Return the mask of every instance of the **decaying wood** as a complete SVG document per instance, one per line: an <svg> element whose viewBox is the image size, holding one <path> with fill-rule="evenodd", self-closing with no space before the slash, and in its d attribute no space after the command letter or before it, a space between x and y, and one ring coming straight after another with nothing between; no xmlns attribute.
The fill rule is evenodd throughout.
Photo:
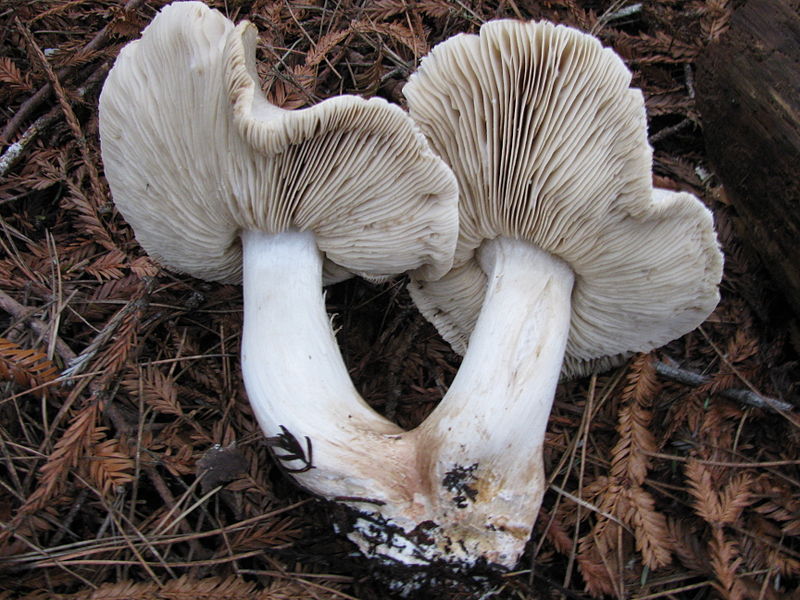
<svg viewBox="0 0 800 600"><path fill-rule="evenodd" d="M696 81L698 106L704 123L703 130L709 157L739 215L739 231L754 247L796 311L800 316L800 162L800 6L799 0L749 0L735 12L729 30L707 49L699 61Z"/></svg>
<svg viewBox="0 0 800 600"><path fill-rule="evenodd" d="M724 397L759 408L765 408L783 411L790 411L795 408L792 404L778 399L766 397L751 390L743 389L728 389L718 392ZM700 386L710 382L711 378L695 372L684 369L662 362L655 362L655 369L658 374L674 381L693 386Z"/></svg>

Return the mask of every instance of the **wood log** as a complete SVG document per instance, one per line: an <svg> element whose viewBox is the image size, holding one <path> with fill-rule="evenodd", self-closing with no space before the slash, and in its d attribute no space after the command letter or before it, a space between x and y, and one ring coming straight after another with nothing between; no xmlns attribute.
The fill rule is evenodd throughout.
<svg viewBox="0 0 800 600"><path fill-rule="evenodd" d="M729 30L708 46L697 62L696 85L696 101L700 112L708 157L739 215L739 229L745 239L749 240L796 313L800 316L800 0L748 0L734 12Z"/></svg>

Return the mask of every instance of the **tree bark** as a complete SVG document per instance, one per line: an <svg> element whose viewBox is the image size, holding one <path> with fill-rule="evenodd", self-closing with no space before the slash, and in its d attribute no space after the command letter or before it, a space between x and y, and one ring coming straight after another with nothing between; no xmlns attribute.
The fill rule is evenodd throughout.
<svg viewBox="0 0 800 600"><path fill-rule="evenodd" d="M697 62L696 89L708 156L738 213L740 233L753 245L796 313L800 316L800 0L748 0L734 13L729 30L707 48Z"/></svg>

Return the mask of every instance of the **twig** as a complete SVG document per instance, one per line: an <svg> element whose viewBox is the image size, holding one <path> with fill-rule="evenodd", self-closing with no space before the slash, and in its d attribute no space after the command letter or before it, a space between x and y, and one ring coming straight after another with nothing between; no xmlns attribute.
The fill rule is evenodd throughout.
<svg viewBox="0 0 800 600"><path fill-rule="evenodd" d="M50 542L51 545L57 546L63 538L68 533L72 536L76 535L69 530L74 520L85 508L85 504L89 491L85 488L79 492L78 497L74 500L66 517L58 523L58 529Z"/></svg>
<svg viewBox="0 0 800 600"><path fill-rule="evenodd" d="M318 587L322 589L347 600L358 600L358 599L345 593L335 589L308 581L306 578L322 578L329 579L336 578L340 581L352 581L352 578L342 578L338 575L318 574L299 573L290 571L278 564L267 558L267 561L273 565L274 569L270 571L258 570L247 570L243 569L238 572L243 573L247 573L255 575L265 575L275 578L284 578L302 585L307 585L313 587ZM311 591L313 597L318 598L318 596Z"/></svg>
<svg viewBox="0 0 800 600"><path fill-rule="evenodd" d="M602 510L596 505L586 501L556 485L550 482L549 488L556 492L558 494L565 497L579 505L610 520L618 525L627 532L633 535L633 533L629 527L612 514Z"/></svg>
<svg viewBox="0 0 800 600"><path fill-rule="evenodd" d="M45 129L57 121L60 113L60 109L54 109L40 117L26 130L19 140L9 146L0 158L0 178L4 178L22 155L24 151L37 136Z"/></svg>
<svg viewBox="0 0 800 600"><path fill-rule="evenodd" d="M20 127L25 120L49 97L53 90L49 82L43 86L32 96L22 104L15 115L8 122L0 135L0 139L7 143ZM87 54L101 47L111 34L111 28L117 20L113 20L97 33L94 38L78 52ZM144 2L144 0L129 0L121 11L123 16L138 9ZM67 77L70 71L69 67L65 67L55 72L59 80Z"/></svg>
<svg viewBox="0 0 800 600"><path fill-rule="evenodd" d="M754 394L758 396L760 395L756 389L750 382L731 362L705 331L701 325L698 330L720 359L741 382ZM780 408L775 404L770 402L773 398L763 397L767 404L793 425L800 428L800 419L790 410L785 410Z"/></svg>
<svg viewBox="0 0 800 600"><path fill-rule="evenodd" d="M166 506L170 507L170 514L176 506L176 501L166 483L158 472L156 468L150 465L144 465L143 469L161 497ZM203 549L195 539L190 539L188 542L194 554L201 556L205 555ZM190 534L192 530L187 521L178 521L178 528L185 534Z"/></svg>
<svg viewBox="0 0 800 600"><path fill-rule="evenodd" d="M694 76L691 63L685 63L684 68L685 84L687 89L687 93L690 99L695 99L695 93Z"/></svg>
<svg viewBox="0 0 800 600"><path fill-rule="evenodd" d="M149 569L155 567L170 570L174 568L189 568L201 566L208 567L222 565L247 558L263 555L264 549L258 549L244 552L237 555L210 559L206 559L195 561L184 561L160 562L148 561L143 558L141 560L125 559L97 559L85 560L79 559L64 561L60 563L44 561L36 564L35 567L42 568L65 565L72 566L86 565L93 566L139 566Z"/></svg>
<svg viewBox="0 0 800 600"><path fill-rule="evenodd" d="M541 570L532 570L531 572L534 578L541 580L558 592L565 598L569 600L585 600L586 596L580 594L580 595L566 588L557 582L541 572ZM519 571L503 575L503 577L510 577L523 573ZM532 583L530 587L534 587Z"/></svg>
<svg viewBox="0 0 800 600"><path fill-rule="evenodd" d="M0 521L0 530L8 531L15 538L30 548L39 553L50 558L47 550L38 546L28 539L18 531L14 531L10 525ZM51 559L51 564L63 570L67 573L81 581L95 591L99 587L84 577L79 573L62 564L58 559Z"/></svg>
<svg viewBox="0 0 800 600"><path fill-rule="evenodd" d="M750 390L742 389L729 389L716 392L724 397L759 408L770 408L781 411L792 411L795 407L788 402L764 396ZM655 361L656 371L659 375L683 384L693 386L701 386L711 381L710 377L691 371L672 366L663 362Z"/></svg>
<svg viewBox="0 0 800 600"><path fill-rule="evenodd" d="M783 460L771 461L735 462L717 461L697 458L692 456L682 456L643 450L645 454L652 457L661 459L682 462L687 462L691 461L705 465L726 467L733 468L762 468L784 466L795 466L800 465L800 461L796 460Z"/></svg>
<svg viewBox="0 0 800 600"><path fill-rule="evenodd" d="M106 538L94 540L90 539L28 552L0 558L0 565L4 571L9 571L16 567L23 569L28 569L30 565L40 567L39 561L60 559L69 560L91 556L102 553L118 552L128 547L124 539L120 534ZM285 514L312 502L312 499L305 499L289 505L226 526L204 531L193 531L189 534L158 537L152 537L147 542L153 546L174 545L231 533L243 531L264 521ZM141 540L132 539L133 543L141 546Z"/></svg>
<svg viewBox="0 0 800 600"><path fill-rule="evenodd" d="M312 37L308 33L301 23L297 18L291 8L291 4L287 3L285 5L287 9L289 14L297 27L301 30L303 34L310 43L310 48L315 49L316 43ZM323 58L330 68L333 73L341 80L342 78L340 74L336 71L334 65L328 60L327 56L323 56Z"/></svg>
<svg viewBox="0 0 800 600"><path fill-rule="evenodd" d="M0 136L0 140L7 141L14 135L21 125L22 122L49 96L52 91L52 86L48 83L37 91L36 93L23 103L14 116L7 123L5 128ZM62 76L67 74L63 69L58 71Z"/></svg>
<svg viewBox="0 0 800 600"><path fill-rule="evenodd" d="M31 54L36 57L41 67L45 72L55 92L58 103L65 117L67 123L78 145L81 157L89 179L94 205L102 202L106 195L105 190L101 182L98 170L79 122L73 110L58 76L46 58L43 51L37 44L31 32L20 20L15 18L17 27L29 47ZM117 248L106 231L105 234L98 237L97 242L109 250L113 250Z"/></svg>
<svg viewBox="0 0 800 600"><path fill-rule="evenodd" d="M603 28L611 21L631 16L641 11L642 7L642 3L638 3L627 7L622 6L628 0L618 0L608 8L597 20L591 30L592 35L598 35Z"/></svg>
<svg viewBox="0 0 800 600"><path fill-rule="evenodd" d="M693 120L687 118L674 125L662 129L650 136L648 141L652 145L680 131L693 124Z"/></svg>
<svg viewBox="0 0 800 600"><path fill-rule="evenodd" d="M5 177L17 163L27 149L42 133L59 120L62 113L61 107L56 107L34 121L17 141L9 146L0 157L0 178ZM103 65L90 74L83 85L77 89L78 98L83 98L97 87L103 81L108 69L107 65Z"/></svg>
<svg viewBox="0 0 800 600"><path fill-rule="evenodd" d="M644 4L640 2L629 6L623 7L609 14L605 15L605 20L608 22L615 20L625 18L641 12Z"/></svg>
<svg viewBox="0 0 800 600"><path fill-rule="evenodd" d="M162 500L170 509L164 519L170 516L177 509L178 504L165 482L154 466L150 465L141 465L142 470L146 473L148 477L160 495ZM122 413L111 403L106 409L106 413L111 419L118 431L124 431L128 426ZM191 528L187 522L182 520L183 516L174 522L171 526L177 523L181 531L187 534L191 534ZM188 542L193 552L202 556L203 552L202 548L196 540L192 539ZM193 487L190 487L187 491L187 495L192 492ZM155 534L160 533L157 525ZM200 483L198 479L195 483Z"/></svg>
<svg viewBox="0 0 800 600"><path fill-rule="evenodd" d="M690 584L680 587L645 595L646 596L636 596L634 600L653 600L667 596L674 597L677 593L692 591L713 585L709 579L708 581Z"/></svg>
<svg viewBox="0 0 800 600"><path fill-rule="evenodd" d="M32 316L35 312L41 309L28 307L21 304L6 294L4 291L0 290L0 308L13 316L17 320L27 323L47 344L54 343L55 351L66 365L78 356L67 344L51 331L50 327L39 319Z"/></svg>
<svg viewBox="0 0 800 600"><path fill-rule="evenodd" d="M135 564L141 565L158 587L163 587L163 584L150 566L159 566L165 568L170 577L175 578L175 574L160 553L151 542L132 522L128 521L122 512L116 511L114 507L110 506L100 491L93 487L89 482L78 476L79 481L89 489L93 491L104 508L127 547L136 558ZM140 550L148 549L159 562L155 563L148 563ZM135 538L129 537L124 526L126 522L133 532ZM133 542L137 537L141 543L141 548Z"/></svg>
<svg viewBox="0 0 800 600"><path fill-rule="evenodd" d="M462 8L465 13L471 15L478 23L482 25L486 22L482 17L475 12L468 6L464 4L461 0L456 0L456 4L458 4Z"/></svg>
<svg viewBox="0 0 800 600"><path fill-rule="evenodd" d="M141 291L141 295L134 299L112 316L103 328L80 354L69 361L68 366L61 374L65 377L72 377L80 373L88 366L89 362L114 335L120 326L130 314L136 311L145 309L149 302L149 296L152 286L152 281L146 281Z"/></svg>
<svg viewBox="0 0 800 600"><path fill-rule="evenodd" d="M508 0L508 2L515 14L517 19L522 20L520 21L525 21L527 20L523 14L521 12L519 8L514 0Z"/></svg>

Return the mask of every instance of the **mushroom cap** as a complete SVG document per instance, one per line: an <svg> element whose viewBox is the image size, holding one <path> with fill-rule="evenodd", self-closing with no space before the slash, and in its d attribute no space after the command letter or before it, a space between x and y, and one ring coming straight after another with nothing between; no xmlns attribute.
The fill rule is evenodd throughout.
<svg viewBox="0 0 800 600"><path fill-rule="evenodd" d="M711 213L693 195L653 189L645 110L641 91L630 88L631 75L619 57L593 37L570 28L549 23L502 20L483 24L478 35L460 34L434 47L404 88L410 112L439 155L453 168L460 186L460 231L453 270L434 283L416 276L410 291L421 310L458 352L463 353L483 301L486 278L475 257L482 242L502 235L530 242L564 260L575 271L571 325L563 374L575 375L615 364L631 352L651 350L699 326L717 304L723 259L716 240Z"/></svg>
<svg viewBox="0 0 800 600"><path fill-rule="evenodd" d="M141 38L123 47L100 96L100 133L105 172L117 207L133 228L142 247L167 267L208 280L240 282L242 255L239 233L250 228L276 233L288 230L313 231L318 245L331 262L326 271L342 279L342 269L374 280L417 268L423 276L434 278L449 270L457 235L457 191L455 179L444 163L430 151L426 141L405 112L381 99L340 96L303 110L287 111L269 104L260 89L255 69L256 29L246 21L236 27L220 13L197 1L168 4L144 31Z"/></svg>

